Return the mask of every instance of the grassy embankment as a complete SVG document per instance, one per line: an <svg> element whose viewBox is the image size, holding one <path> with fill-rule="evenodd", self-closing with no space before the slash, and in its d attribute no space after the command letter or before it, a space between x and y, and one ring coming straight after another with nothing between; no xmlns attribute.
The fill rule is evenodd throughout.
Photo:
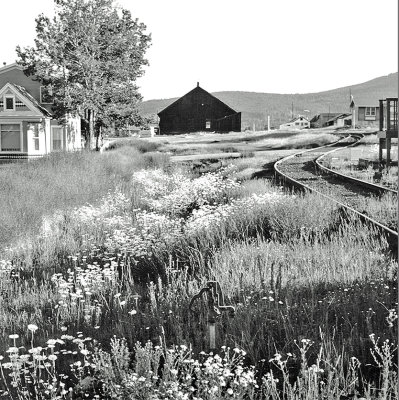
<svg viewBox="0 0 399 400"><path fill-rule="evenodd" d="M240 184L230 178L231 170L195 177L185 170L167 165L162 155L140 154L134 149L121 148L102 155L94 154L72 155L72 164L66 159L44 165L47 173L36 174L36 184L47 185L38 176L60 176L71 183L80 170L80 180L94 186L89 198L81 194L55 204L51 202L26 223L27 228L35 220L36 229L24 239L31 246L11 246L4 254L0 305L3 387L16 398L67 398L68 386L97 398L176 398L192 395L206 399L231 398L301 398L318 399L327 394L332 398L355 396L388 398L397 394L395 347L397 342L396 315L396 263L388 252L387 243L380 235L313 195L293 196L263 181L248 181ZM234 318L223 314L217 325L217 346L231 347L220 351L221 358L199 354L208 351L207 312L204 302L198 301L192 314L188 309L190 300L208 280L218 280L225 294L225 303L237 307ZM57 191L47 184L48 198L57 198ZM21 206L29 195L18 186ZM96 193L98 183L109 183L111 176L113 183ZM86 168L75 168L80 156ZM48 216L44 231L41 220L44 215ZM35 203L47 196L38 192ZM103 344L103 350L99 350L93 339Z"/></svg>

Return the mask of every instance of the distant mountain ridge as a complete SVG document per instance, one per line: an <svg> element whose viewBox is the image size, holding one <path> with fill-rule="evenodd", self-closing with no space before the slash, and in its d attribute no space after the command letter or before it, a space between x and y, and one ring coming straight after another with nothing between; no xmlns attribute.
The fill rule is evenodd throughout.
<svg viewBox="0 0 399 400"><path fill-rule="evenodd" d="M267 115L271 117L271 126L277 127L291 118L293 104L293 112L294 116L299 114L311 117L320 113L349 112L350 91L356 105L363 105L378 106L378 99L384 99L388 97L398 97L398 72L386 76L382 76L366 82L317 93L293 94L260 93L254 92L232 91L212 92L212 94L237 111L242 111L242 129L252 128L254 123L258 130L264 129L267 124ZM143 102L140 107L143 115L147 116L155 114L174 102L177 98L150 100Z"/></svg>

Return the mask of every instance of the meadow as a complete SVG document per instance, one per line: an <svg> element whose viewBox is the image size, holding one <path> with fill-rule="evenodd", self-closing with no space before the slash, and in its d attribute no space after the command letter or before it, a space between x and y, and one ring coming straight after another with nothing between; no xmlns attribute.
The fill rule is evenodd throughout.
<svg viewBox="0 0 399 400"><path fill-rule="evenodd" d="M266 180L242 179L239 165L226 164L213 173L202 173L169 161L169 155L157 151L163 145L138 140L103 153L61 154L30 164L1 167L0 182L6 188L1 205L10 216L2 225L0 273L0 396L11 399L225 399L341 399L346 398L397 399L397 261L380 233L315 195L293 193ZM235 306L235 316L222 313L216 324L216 349L210 348L207 301L197 298L190 312L190 301L208 282L217 280L220 284L226 305Z"/></svg>

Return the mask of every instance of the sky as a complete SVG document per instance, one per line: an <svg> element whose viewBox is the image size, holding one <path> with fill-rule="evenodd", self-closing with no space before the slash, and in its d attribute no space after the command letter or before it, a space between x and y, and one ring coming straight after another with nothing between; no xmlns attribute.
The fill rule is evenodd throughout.
<svg viewBox="0 0 399 400"><path fill-rule="evenodd" d="M398 71L398 0L196 0L117 0L119 5L130 10L132 15L147 26L147 32L152 34L152 44L146 55L150 65L145 68L145 75L137 81L144 100L180 97L195 87L197 83L209 92L226 91L243 91L273 93L306 93L323 91L356 84ZM0 43L0 65L13 63L16 59L15 46L33 46L35 34L35 18L41 13L52 16L54 0L28 0L8 1L2 0L0 15L3 34Z"/></svg>

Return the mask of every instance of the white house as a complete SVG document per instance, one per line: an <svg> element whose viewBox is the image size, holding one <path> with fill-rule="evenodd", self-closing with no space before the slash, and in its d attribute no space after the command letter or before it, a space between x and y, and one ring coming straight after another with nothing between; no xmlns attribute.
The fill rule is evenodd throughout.
<svg viewBox="0 0 399 400"><path fill-rule="evenodd" d="M51 107L53 103L52 94L38 82L24 74L21 66L12 64L0 68L0 159L27 159L40 157L54 151L70 151L77 150L82 148L80 117L65 116L66 123L62 124L52 117Z"/></svg>
<svg viewBox="0 0 399 400"><path fill-rule="evenodd" d="M299 115L288 122L284 124L281 124L279 128L281 130L298 130L308 128L310 128L310 124L309 120L305 117Z"/></svg>

